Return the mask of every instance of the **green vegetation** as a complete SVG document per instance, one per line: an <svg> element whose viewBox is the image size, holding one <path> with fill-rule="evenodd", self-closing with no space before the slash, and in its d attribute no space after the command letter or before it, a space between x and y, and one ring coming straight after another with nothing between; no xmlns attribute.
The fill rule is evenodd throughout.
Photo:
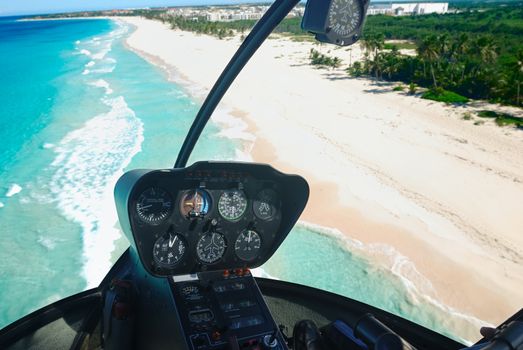
<svg viewBox="0 0 523 350"><path fill-rule="evenodd" d="M466 112L465 114L464 112L462 119L467 120L472 120L472 116L470 112Z"/></svg>
<svg viewBox="0 0 523 350"><path fill-rule="evenodd" d="M439 87L467 98L480 99L522 106L523 59L523 7L517 2L510 5L489 8L479 11L475 8L459 13L441 15L409 16L396 17L390 16L369 16L367 22L362 43L366 53L362 66L357 69L349 69L349 74L373 76L378 79L401 81L435 89ZM400 39L416 41L418 55L415 57L400 55L398 46L384 44L387 39ZM427 98L449 101L464 100L446 93L440 94L432 92L426 94Z"/></svg>
<svg viewBox="0 0 523 350"><path fill-rule="evenodd" d="M445 90L441 87L437 87L429 90L422 94L422 98L452 104L456 103L459 104L467 103L469 99L465 97L453 92Z"/></svg>
<svg viewBox="0 0 523 350"><path fill-rule="evenodd" d="M398 92L404 91L405 87L402 85L397 85L399 86L395 86L393 89L393 91L400 91Z"/></svg>
<svg viewBox="0 0 523 350"><path fill-rule="evenodd" d="M415 83L411 82L409 85L409 91L408 89L409 94L414 95L417 91L417 85Z"/></svg>
<svg viewBox="0 0 523 350"><path fill-rule="evenodd" d="M166 22L170 25L172 29L177 29L216 36L220 39L234 36L236 30L242 33L246 30L242 29L245 21L234 21L237 25L233 27L229 24L233 22L224 22L208 21L202 18L196 20L178 16L176 17L169 17L168 19L162 18L163 22Z"/></svg>
<svg viewBox="0 0 523 350"><path fill-rule="evenodd" d="M413 50L417 49L417 45L415 43L409 42L403 42L387 43L387 41L384 45L384 49L387 50Z"/></svg>
<svg viewBox="0 0 523 350"><path fill-rule="evenodd" d="M311 49L310 51L309 58L312 65L323 67L338 68L341 64L341 60L337 57L330 57L321 53L315 49Z"/></svg>
<svg viewBox="0 0 523 350"><path fill-rule="evenodd" d="M157 12L144 16L147 18L160 20L165 23L167 23L173 28L221 37L233 36L236 33L246 33L250 31L255 24L257 20L239 20L227 22L221 22L209 21L202 17L196 18L187 18L179 16L173 17L165 16ZM310 41L314 40L312 36L301 29L301 18L290 18L285 20L275 29L274 33L284 34L292 36L295 40L302 41Z"/></svg>
<svg viewBox="0 0 523 350"><path fill-rule="evenodd" d="M495 123L499 126L514 125L519 129L523 129L523 118L516 117L509 114L496 112L492 111L485 110L478 112L478 117L494 119Z"/></svg>
<svg viewBox="0 0 523 350"><path fill-rule="evenodd" d="M355 61L350 67L346 69L346 71L350 76L355 77L360 77L366 74L364 67L362 63L358 61Z"/></svg>

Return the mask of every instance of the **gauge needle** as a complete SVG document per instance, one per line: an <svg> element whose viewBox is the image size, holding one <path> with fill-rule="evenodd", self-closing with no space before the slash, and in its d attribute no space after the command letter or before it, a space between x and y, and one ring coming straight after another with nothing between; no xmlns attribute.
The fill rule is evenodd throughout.
<svg viewBox="0 0 523 350"><path fill-rule="evenodd" d="M173 246L177 239L177 237L176 235L172 241L170 237L169 242L169 248L171 248Z"/></svg>
<svg viewBox="0 0 523 350"><path fill-rule="evenodd" d="M251 231L249 231L248 238L248 243L252 242L251 241Z"/></svg>
<svg viewBox="0 0 523 350"><path fill-rule="evenodd" d="M211 242L203 249L205 250L209 250L214 243L214 236L211 236Z"/></svg>
<svg viewBox="0 0 523 350"><path fill-rule="evenodd" d="M152 204L149 205L141 206L137 209L141 210L146 209L153 206Z"/></svg>

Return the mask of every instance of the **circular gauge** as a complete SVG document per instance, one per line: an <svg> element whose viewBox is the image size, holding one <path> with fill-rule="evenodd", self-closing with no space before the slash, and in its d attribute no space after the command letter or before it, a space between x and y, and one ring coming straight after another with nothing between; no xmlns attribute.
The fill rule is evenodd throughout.
<svg viewBox="0 0 523 350"><path fill-rule="evenodd" d="M209 194L205 191L196 189L185 192L181 199L180 204L180 211L183 216L188 218L205 216L210 210L211 206L211 198Z"/></svg>
<svg viewBox="0 0 523 350"><path fill-rule="evenodd" d="M226 219L230 221L236 221L240 219L245 212L247 207L247 199L243 191L239 190L229 190L222 193L218 203L218 210L221 216Z"/></svg>
<svg viewBox="0 0 523 350"><path fill-rule="evenodd" d="M277 210L276 205L276 192L270 189L265 189L258 194L256 198L253 202L253 211L256 216L260 219L268 221L272 220L276 214Z"/></svg>
<svg viewBox="0 0 523 350"><path fill-rule="evenodd" d="M166 190L158 187L151 187L143 192L139 197L136 206L136 211L140 219L144 222L153 225L157 225L164 221L170 214L172 209L172 198Z"/></svg>
<svg viewBox="0 0 523 350"><path fill-rule="evenodd" d="M164 267L169 268L175 265L183 258L186 248L185 243L179 234L167 234L162 236L154 243L153 252L153 256L154 260L160 267Z"/></svg>
<svg viewBox="0 0 523 350"><path fill-rule="evenodd" d="M362 21L362 10L358 0L333 0L329 10L328 20L330 29L340 36L347 36L356 30L360 25Z"/></svg>
<svg viewBox="0 0 523 350"><path fill-rule="evenodd" d="M198 257L202 262L210 264L217 262L223 255L225 251L226 247L226 243L223 235L217 232L209 232L202 236L199 240L197 244L196 252Z"/></svg>
<svg viewBox="0 0 523 350"><path fill-rule="evenodd" d="M201 293L200 287L198 285L190 284L191 285L186 285L181 288L180 291L183 298L189 301L193 301L202 299L204 297Z"/></svg>
<svg viewBox="0 0 523 350"><path fill-rule="evenodd" d="M252 230L244 230L238 237L235 243L235 252L238 257L242 260L247 261L251 261L255 259L258 255L260 251L261 245L261 239L258 233Z"/></svg>

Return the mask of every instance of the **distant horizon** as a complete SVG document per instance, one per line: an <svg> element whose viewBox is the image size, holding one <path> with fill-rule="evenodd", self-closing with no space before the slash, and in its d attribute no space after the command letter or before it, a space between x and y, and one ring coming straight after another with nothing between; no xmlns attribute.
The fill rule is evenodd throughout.
<svg viewBox="0 0 523 350"><path fill-rule="evenodd" d="M0 18L7 17L48 15L52 14L71 13L87 11L99 11L154 8L169 7L196 6L207 6L232 5L264 3L271 3L274 1L262 0L250 0L246 1L240 0L150 0L144 0L134 4L128 4L128 0L118 0L112 1L113 5L109 7L104 0L95 0L88 6L81 4L77 6L60 8L56 7L61 0L54 0L47 9L41 8L32 8L32 6L42 6L35 0L22 0L15 3L11 3L0 5ZM520 0L424 0L400 0L396 1L390 0L371 0L371 2L378 3L403 2L447 2L451 3L462 2L517 2Z"/></svg>

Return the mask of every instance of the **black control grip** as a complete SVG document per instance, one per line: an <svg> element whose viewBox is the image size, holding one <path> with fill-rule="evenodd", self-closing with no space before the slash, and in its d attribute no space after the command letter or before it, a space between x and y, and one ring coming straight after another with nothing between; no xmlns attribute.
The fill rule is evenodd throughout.
<svg viewBox="0 0 523 350"><path fill-rule="evenodd" d="M481 348L481 350L523 350L523 322L519 321L513 321L501 329L485 347Z"/></svg>
<svg viewBox="0 0 523 350"><path fill-rule="evenodd" d="M409 344L389 328L378 320L371 314L367 314L359 319L354 326L354 332L355 336L364 342L370 349L381 350L416 350L413 346Z"/></svg>

